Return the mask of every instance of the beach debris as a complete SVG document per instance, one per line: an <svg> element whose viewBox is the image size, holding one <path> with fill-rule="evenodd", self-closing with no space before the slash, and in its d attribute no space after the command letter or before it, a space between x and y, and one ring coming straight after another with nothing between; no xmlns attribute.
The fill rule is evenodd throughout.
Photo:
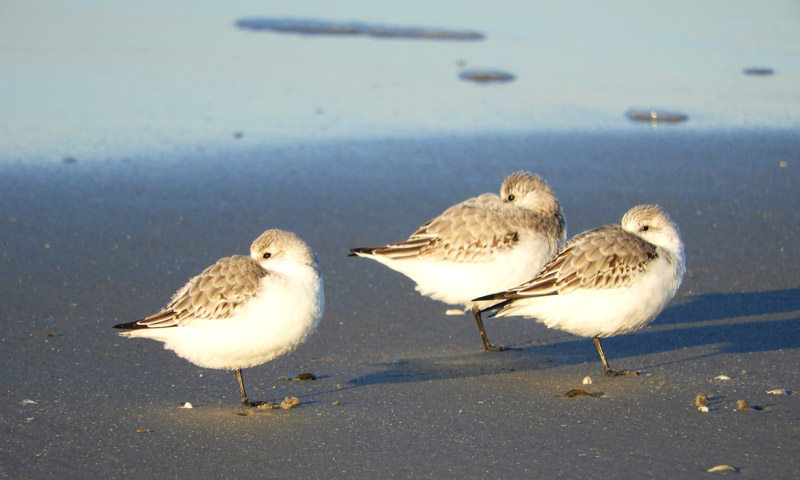
<svg viewBox="0 0 800 480"><path fill-rule="evenodd" d="M774 389L766 392L767 394L774 395L790 395L791 393L790 391L783 389Z"/></svg>
<svg viewBox="0 0 800 480"><path fill-rule="evenodd" d="M748 67L743 69L743 74L750 76L770 76L774 74L774 69L767 67Z"/></svg>
<svg viewBox="0 0 800 480"><path fill-rule="evenodd" d="M459 78L478 83L511 82L515 79L514 75L500 70L479 69L475 69L471 70L466 70L459 74Z"/></svg>
<svg viewBox="0 0 800 480"><path fill-rule="evenodd" d="M780 161L779 163L779 167L783 168L787 168L788 167L788 163L785 161Z"/></svg>
<svg viewBox="0 0 800 480"><path fill-rule="evenodd" d="M152 432L152 430L144 428L140 428L136 430L136 433L148 433Z"/></svg>
<svg viewBox="0 0 800 480"><path fill-rule="evenodd" d="M624 114L631 120L639 122L650 122L651 124L662 123L679 123L688 120L688 115L678 112L663 111L652 109L631 109Z"/></svg>
<svg viewBox="0 0 800 480"><path fill-rule="evenodd" d="M574 389L569 391L564 395L568 398L573 398L583 396L590 396L592 395L588 392L582 389Z"/></svg>
<svg viewBox="0 0 800 480"><path fill-rule="evenodd" d="M715 377L714 376L714 380L723 381L727 381L732 379L726 375L719 375Z"/></svg>
<svg viewBox="0 0 800 480"><path fill-rule="evenodd" d="M305 381L311 381L316 379L316 375L312 373L306 372L305 373L301 373L296 376L294 380Z"/></svg>
<svg viewBox="0 0 800 480"><path fill-rule="evenodd" d="M24 399L19 403L22 405L27 405L36 404L39 402L29 399Z"/></svg>
<svg viewBox="0 0 800 480"><path fill-rule="evenodd" d="M448 309L447 311L446 309L445 315L453 316L458 315L464 315L465 313L465 311L460 309Z"/></svg>
<svg viewBox="0 0 800 480"><path fill-rule="evenodd" d="M721 464L723 465L718 465L707 470L707 472L738 472L738 469L726 464Z"/></svg>
<svg viewBox="0 0 800 480"><path fill-rule="evenodd" d="M332 402L332 405L335 406L340 406L341 402L337 400L337 401Z"/></svg>
<svg viewBox="0 0 800 480"><path fill-rule="evenodd" d="M582 383L584 385L590 385L592 384L592 380L590 376L587 376L583 378Z"/></svg>
<svg viewBox="0 0 800 480"><path fill-rule="evenodd" d="M275 402L267 401L265 402L259 403L256 407L256 409L261 410L269 410L278 408L280 408L273 403Z"/></svg>
<svg viewBox="0 0 800 480"><path fill-rule="evenodd" d="M695 405L698 407L707 407L708 405L708 401L710 397L706 394L698 394L695 399Z"/></svg>
<svg viewBox="0 0 800 480"><path fill-rule="evenodd" d="M750 405L747 401L743 400L738 400L737 403L737 410L742 411L750 410L751 409L755 410L760 411L765 409L765 407L756 405Z"/></svg>
<svg viewBox="0 0 800 480"><path fill-rule="evenodd" d="M278 377L278 380L281 381L288 381L288 378L289 377L281 375L283 376Z"/></svg>
<svg viewBox="0 0 800 480"><path fill-rule="evenodd" d="M285 410L289 410L294 407L299 405L300 404L300 400L296 397L285 397L285 398L280 404L280 408Z"/></svg>
<svg viewBox="0 0 800 480"><path fill-rule="evenodd" d="M187 409L192 409L193 407L192 403L187 401L188 402L183 402L180 407L180 408Z"/></svg>
<svg viewBox="0 0 800 480"><path fill-rule="evenodd" d="M707 406L698 406L697 409L699 412L704 413L708 413L709 411L709 407Z"/></svg>
<svg viewBox="0 0 800 480"><path fill-rule="evenodd" d="M282 33L309 35L327 35L346 36L365 35L384 38L469 41L478 41L484 39L484 35L479 32L467 30L447 30L438 28L395 26L357 22L339 22L309 19L275 18L249 18L236 21L236 26L242 29L258 31L265 30Z"/></svg>

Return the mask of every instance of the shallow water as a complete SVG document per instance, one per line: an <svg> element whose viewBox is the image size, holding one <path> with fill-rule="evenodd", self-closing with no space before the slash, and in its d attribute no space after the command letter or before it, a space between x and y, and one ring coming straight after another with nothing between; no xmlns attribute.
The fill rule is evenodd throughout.
<svg viewBox="0 0 800 480"><path fill-rule="evenodd" d="M618 4L612 9L587 1L558 4L521 4L511 1L466 3L457 9L441 0L367 4L353 1L263 2L229 2L197 8L193 2L114 4L70 0L54 3L34 0L4 3L0 10L0 132L0 160L35 161L70 158L85 162L124 156L223 152L231 149L336 139L407 138L464 134L563 131L639 131L652 122L633 122L624 114L633 107L681 112L691 119L674 127L708 131L737 128L794 128L800 125L800 65L800 32L796 27L800 12L798 2L671 2L667 4ZM235 26L238 19L319 19L322 25L357 25L356 30L388 25L389 31L434 32L480 32L481 41L441 41L360 35L287 35L268 30L256 33ZM515 81L481 84L460 79L460 73L478 68L511 73ZM773 75L745 75L744 68L769 67Z"/></svg>

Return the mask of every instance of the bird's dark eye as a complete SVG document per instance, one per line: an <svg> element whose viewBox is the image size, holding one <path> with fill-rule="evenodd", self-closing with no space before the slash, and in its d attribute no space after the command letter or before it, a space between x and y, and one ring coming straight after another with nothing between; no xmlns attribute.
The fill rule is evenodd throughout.
<svg viewBox="0 0 800 480"><path fill-rule="evenodd" d="M507 196L507 200L510 202L514 201L515 200L515 196L514 194L510 194Z"/></svg>
<svg viewBox="0 0 800 480"><path fill-rule="evenodd" d="M264 253L262 257L265 259L267 259L271 257L271 253L267 252L268 253Z"/></svg>
<svg viewBox="0 0 800 480"><path fill-rule="evenodd" d="M644 232L648 231L650 227L647 225L645 225L640 228L640 231Z"/></svg>

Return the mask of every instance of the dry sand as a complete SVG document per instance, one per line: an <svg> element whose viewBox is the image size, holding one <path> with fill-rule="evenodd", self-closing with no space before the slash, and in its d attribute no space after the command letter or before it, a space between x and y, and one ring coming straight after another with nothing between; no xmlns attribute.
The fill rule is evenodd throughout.
<svg viewBox="0 0 800 480"><path fill-rule="evenodd" d="M0 477L26 478L694 478L720 463L736 467L739 478L796 478L800 441L800 273L798 237L800 135L792 131L699 133L676 127L643 128L639 133L570 134L318 143L224 155L188 155L178 158L118 158L0 166L2 243L0 305ZM517 169L532 170L547 178L563 203L570 234L618 220L631 205L658 202L678 221L686 246L688 272L677 298L650 327L604 342L612 367L640 370L641 376L606 379L592 343L519 318L488 320L489 339L520 350L484 353L472 316L446 316L446 305L418 296L409 280L373 262L346 257L348 247L399 240L451 204L486 191L497 191L504 176ZM154 312L190 277L221 256L245 252L255 235L273 226L298 232L319 254L326 278L327 310L318 332L292 355L244 372L253 399L278 401L298 396L300 407L240 416L235 376L230 372L199 369L150 341L118 338L110 326ZM696 395L709 394L709 413L697 412ZM566 398L565 393L577 387L595 395ZM315 381L280 380L314 372ZM737 410L738 399L764 409ZM790 390L788 397L765 393L777 388ZM195 409L178 408L188 400Z"/></svg>

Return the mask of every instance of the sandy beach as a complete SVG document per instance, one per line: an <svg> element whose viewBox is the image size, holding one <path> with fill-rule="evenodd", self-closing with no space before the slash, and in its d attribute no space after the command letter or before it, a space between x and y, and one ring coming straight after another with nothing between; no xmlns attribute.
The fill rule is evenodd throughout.
<svg viewBox="0 0 800 480"><path fill-rule="evenodd" d="M198 5L194 2L41 2L5 1L0 8L0 463L0 479L88 478L695 478L722 464L734 469L736 478L794 479L800 454L800 176L799 9L796 2L697 2L547 5L472 1L455 10L449 2L230 2ZM450 205L485 192L497 192L504 177L517 169L546 177L563 206L570 235L620 220L624 212L638 203L659 203L679 225L686 248L687 273L676 297L653 323L639 331L603 341L612 367L640 371L640 376L606 378L593 343L522 318L486 319L489 339L514 350L484 353L472 315L445 315L449 306L418 295L407 278L371 261L347 257L348 248L398 241ZM318 331L292 354L243 372L251 399L275 401L297 396L299 407L243 415L234 373L198 368L152 341L119 338L111 326L155 313L187 280L221 257L247 253L252 240L269 227L295 231L318 253L325 278L326 310ZM365 25L372 36L302 34L243 29L267 18ZM428 38L380 38L387 26L404 35L424 26ZM496 72L502 81L481 83L468 79L474 70ZM699 412L694 399L708 395L708 412ZM470 38L431 39L441 30ZM314 381L294 380L299 373L314 373Z"/></svg>
<svg viewBox="0 0 800 480"><path fill-rule="evenodd" d="M190 155L172 159L146 158L2 167L3 204L2 381L1 473L9 478L170 477L430 478L535 476L572 478L582 476L670 478L696 476L721 463L738 469L742 478L793 478L798 445L800 336L798 332L798 216L797 133L782 131L703 134L667 129L647 130L635 135L536 135L316 144L229 156ZM505 174L523 168L545 175L562 201L571 234L618 220L630 205L660 203L679 224L686 246L688 272L678 296L650 327L605 342L613 366L641 371L638 377L605 378L591 341L554 331L522 318L488 320L489 338L520 350L483 353L472 316L445 316L446 305L418 296L407 279L372 262L346 257L348 247L399 239L450 204L485 191L496 191ZM320 256L326 282L327 309L319 331L293 354L244 372L254 399L274 400L297 395L300 407L241 417L234 374L197 368L150 341L118 338L110 326L157 311L184 281L221 256L246 252L252 237L269 227L289 228L307 240ZM710 395L709 412L699 414L693 400L700 393ZM314 382L290 380L303 371L316 374ZM737 411L738 399L764 410ZM592 396L565 398L571 389L584 389ZM787 389L789 396L767 395L772 389ZM195 409L178 408L188 400Z"/></svg>

